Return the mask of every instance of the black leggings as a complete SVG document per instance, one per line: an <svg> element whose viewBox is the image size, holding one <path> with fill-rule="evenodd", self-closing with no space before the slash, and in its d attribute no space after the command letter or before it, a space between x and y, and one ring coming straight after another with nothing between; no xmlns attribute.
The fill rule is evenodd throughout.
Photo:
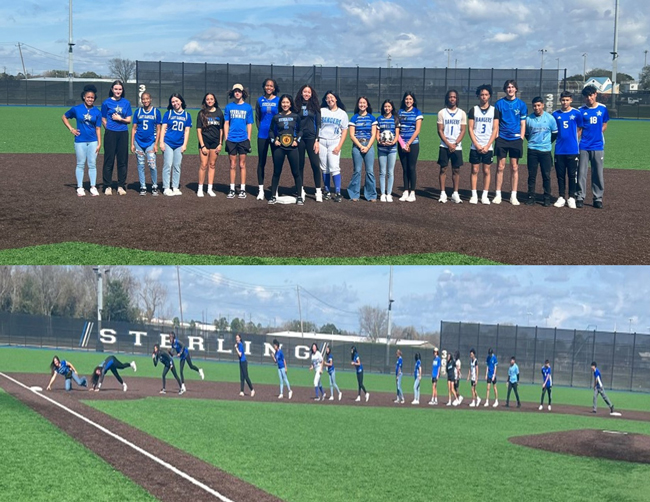
<svg viewBox="0 0 650 502"><path fill-rule="evenodd" d="M403 171L403 175L404 191L414 191L416 186L417 178L416 168L417 166L417 161L419 154L419 143L410 144L410 149L408 152L402 149L401 146L398 146L398 152Z"/></svg>
<svg viewBox="0 0 650 502"><path fill-rule="evenodd" d="M199 368L192 363L191 356L188 351L188 353L186 357L181 359L180 364L180 375L181 383L184 383L184 368L186 361L191 370L198 372Z"/></svg>
<svg viewBox="0 0 650 502"><path fill-rule="evenodd" d="M103 175L103 184L105 189L111 187L113 171L116 157L117 158L118 186L124 188L126 187L126 182L128 167L129 140L128 131L118 131L106 130L104 136L104 152Z"/></svg>
<svg viewBox="0 0 650 502"><path fill-rule="evenodd" d="M544 401L544 397L545 393L548 393L548 404L551 405L552 403L552 399L551 394L552 388L550 387L544 387L542 390L540 405L543 405Z"/></svg>
<svg viewBox="0 0 650 502"><path fill-rule="evenodd" d="M165 389L166 383L166 376L170 369L177 382L178 382L179 388L182 386L182 382L181 382L174 366L165 366L165 368L163 371L162 376L163 390Z"/></svg>
<svg viewBox="0 0 650 502"><path fill-rule="evenodd" d="M310 164L312 168L315 187L317 188L321 188L321 184L322 176L320 168L320 162L319 155L314 152L314 146L317 140L316 138L303 138L298 146L298 157L300 174L304 184L305 151L309 157Z"/></svg>
<svg viewBox="0 0 650 502"><path fill-rule="evenodd" d="M517 402L518 406L520 402L520 400L518 392L518 383L516 383L508 382L508 389L506 401L506 405L510 404L509 403L510 398L511 390L514 390L515 395Z"/></svg>
<svg viewBox="0 0 650 502"><path fill-rule="evenodd" d="M130 367L130 363L123 363L118 360L115 356L111 356L106 360L113 362L109 369L121 385L124 383L122 379L117 370L120 369L125 369ZM103 382L103 376L102 378L100 382Z"/></svg>
<svg viewBox="0 0 650 502"><path fill-rule="evenodd" d="M358 393L359 397L361 394L362 389L364 393L367 394L367 390L363 384L363 369L361 372L357 372L358 389Z"/></svg>
<svg viewBox="0 0 650 502"><path fill-rule="evenodd" d="M244 381L248 384L249 389L252 391L253 387L248 374L248 361L239 361L240 369L240 391L244 393Z"/></svg>
<svg viewBox="0 0 650 502"><path fill-rule="evenodd" d="M272 189L271 193L273 197L277 192L280 178L282 171L285 158L288 158L292 174L294 178L297 196L300 197L302 188L302 177L299 169L298 156L299 154L297 148L285 149L281 147L277 147L273 152L274 171L272 181Z"/></svg>
<svg viewBox="0 0 650 502"><path fill-rule="evenodd" d="M272 155L274 150L275 150L274 145L272 145L269 138L261 138L257 137L258 160L257 171L258 185L264 185L264 174L267 158L269 147L271 147Z"/></svg>

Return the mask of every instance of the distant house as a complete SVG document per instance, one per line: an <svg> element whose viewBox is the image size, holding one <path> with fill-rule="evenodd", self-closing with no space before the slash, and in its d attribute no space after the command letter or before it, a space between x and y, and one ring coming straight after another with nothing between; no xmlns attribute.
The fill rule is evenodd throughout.
<svg viewBox="0 0 650 502"><path fill-rule="evenodd" d="M599 93L610 94L612 93L612 82L610 78L606 77L592 77L585 82L585 86L592 85L596 87ZM628 84L627 82L625 83L617 83L617 85L615 93L618 94L625 88L621 87ZM636 85L638 90L638 84L636 84Z"/></svg>

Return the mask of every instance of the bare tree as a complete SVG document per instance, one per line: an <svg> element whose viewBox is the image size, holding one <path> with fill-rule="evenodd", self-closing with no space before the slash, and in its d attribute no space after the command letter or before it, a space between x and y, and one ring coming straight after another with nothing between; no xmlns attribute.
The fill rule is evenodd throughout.
<svg viewBox="0 0 650 502"><path fill-rule="evenodd" d="M375 341L380 337L385 336L387 331L387 311L379 307L364 306L359 309L360 336L366 336L373 341Z"/></svg>
<svg viewBox="0 0 650 502"><path fill-rule="evenodd" d="M155 316L163 309L167 301L167 290L161 283L154 279L148 276L143 279L140 285L139 293L140 305L142 314L146 320L150 323Z"/></svg>
<svg viewBox="0 0 650 502"><path fill-rule="evenodd" d="M114 58L109 60L109 69L111 76L115 77L125 83L131 79L135 76L136 62L131 60L119 58Z"/></svg>

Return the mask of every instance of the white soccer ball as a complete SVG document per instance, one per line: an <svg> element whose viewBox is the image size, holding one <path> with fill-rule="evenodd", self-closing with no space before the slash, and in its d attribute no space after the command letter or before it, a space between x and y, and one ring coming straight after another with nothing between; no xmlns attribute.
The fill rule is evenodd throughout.
<svg viewBox="0 0 650 502"><path fill-rule="evenodd" d="M395 137L393 132L389 130L385 130L381 132L380 137L380 141L383 143L391 143L393 142Z"/></svg>

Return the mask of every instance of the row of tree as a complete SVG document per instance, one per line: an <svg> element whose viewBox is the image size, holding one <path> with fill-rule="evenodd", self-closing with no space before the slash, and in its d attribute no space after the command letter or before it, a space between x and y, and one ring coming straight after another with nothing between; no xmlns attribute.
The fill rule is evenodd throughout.
<svg viewBox="0 0 650 502"><path fill-rule="evenodd" d="M108 64L109 74L105 76L100 75L93 71L89 71L81 73L75 72L73 74L74 78L88 79L107 78L114 78L126 82L135 78L136 62L128 59L114 58L109 60ZM6 71L0 72L0 80L4 81L21 80L38 76L54 78L68 78L68 70L54 69L43 72L41 75L33 75L29 73L26 75L21 72L14 76L6 73Z"/></svg>

